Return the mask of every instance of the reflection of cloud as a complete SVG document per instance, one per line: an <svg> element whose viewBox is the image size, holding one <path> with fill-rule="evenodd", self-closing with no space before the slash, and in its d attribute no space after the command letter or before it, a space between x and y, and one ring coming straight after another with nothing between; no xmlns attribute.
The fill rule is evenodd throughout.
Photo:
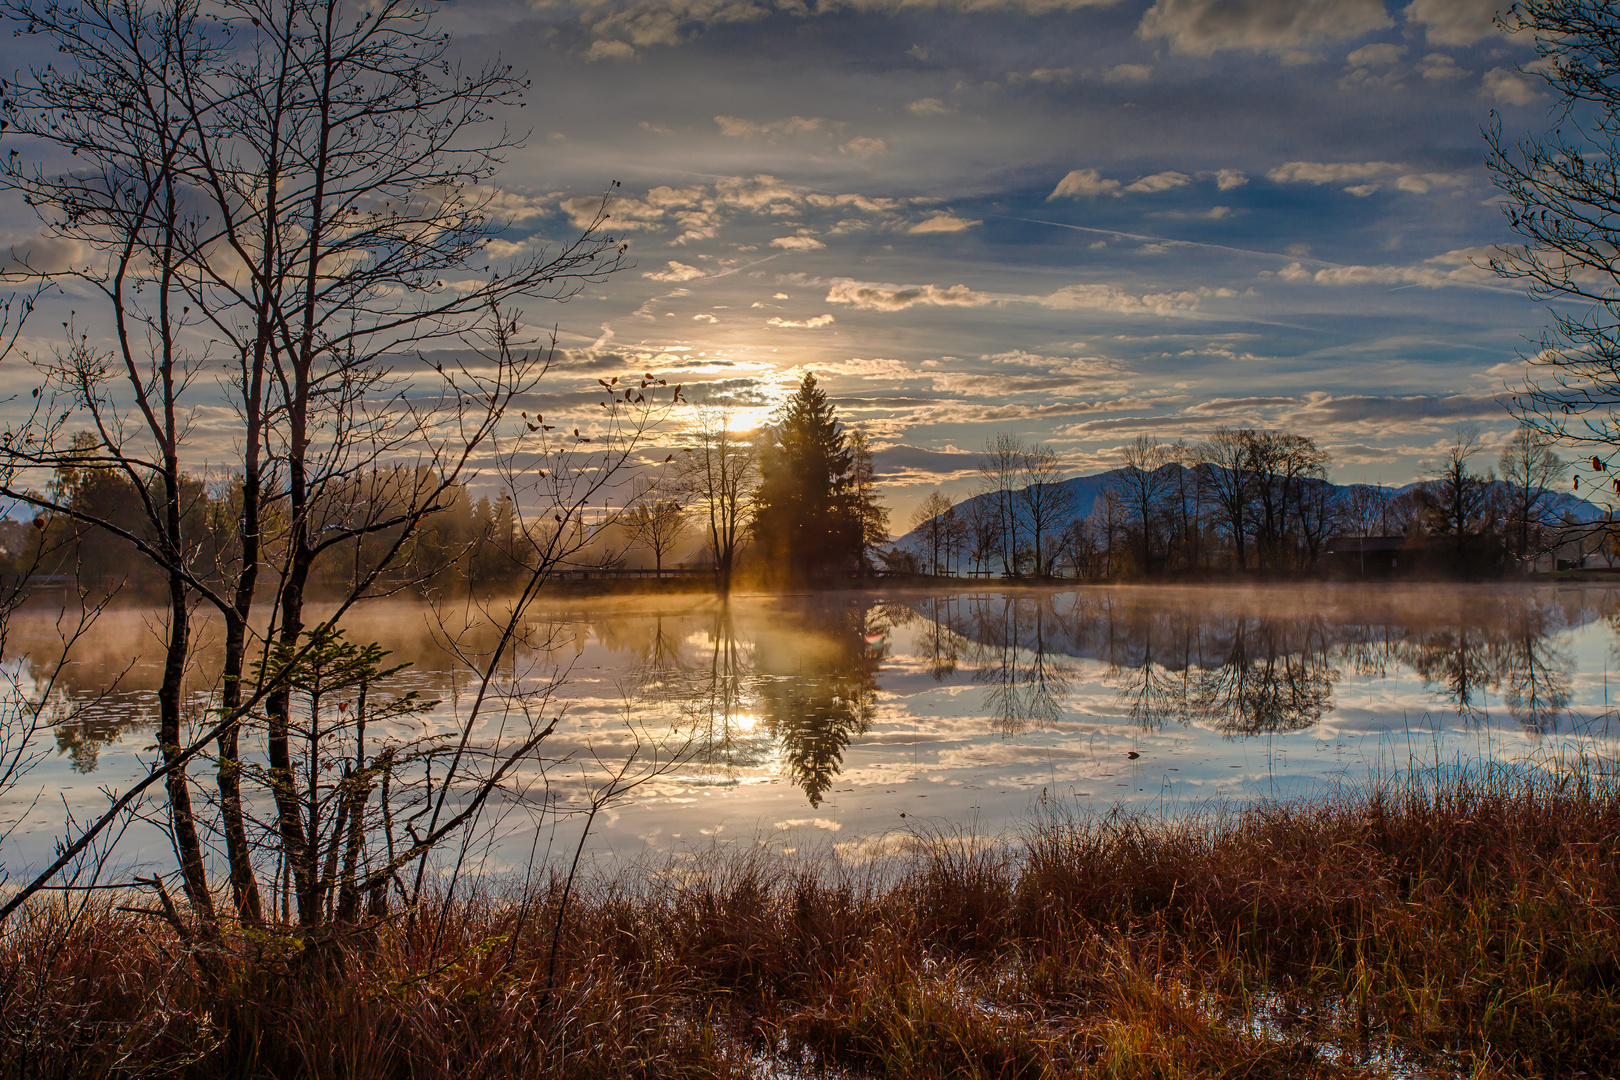
<svg viewBox="0 0 1620 1080"><path fill-rule="evenodd" d="M841 830L842 826L840 822L817 817L819 818L804 818L790 819L774 823L774 827L779 830L808 827L821 829L834 832Z"/></svg>
<svg viewBox="0 0 1620 1080"><path fill-rule="evenodd" d="M1228 48L1284 52L1351 38L1393 25L1381 0L1157 0L1144 16L1137 32L1144 38L1168 38L1173 51L1203 56Z"/></svg>

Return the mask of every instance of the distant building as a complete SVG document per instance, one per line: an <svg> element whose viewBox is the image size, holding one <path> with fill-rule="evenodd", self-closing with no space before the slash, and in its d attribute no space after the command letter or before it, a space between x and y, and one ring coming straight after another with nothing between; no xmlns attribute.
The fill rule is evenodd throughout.
<svg viewBox="0 0 1620 1080"><path fill-rule="evenodd" d="M1320 560L1322 566L1335 576L1354 577L1387 577L1400 573L1402 559L1406 546L1406 537L1399 535L1379 536L1335 536L1324 543ZM1407 569L1412 569L1416 566L1409 558Z"/></svg>

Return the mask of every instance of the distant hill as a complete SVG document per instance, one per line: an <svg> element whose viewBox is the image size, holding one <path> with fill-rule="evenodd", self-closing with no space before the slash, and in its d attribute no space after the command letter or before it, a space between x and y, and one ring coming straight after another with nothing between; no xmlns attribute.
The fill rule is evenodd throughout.
<svg viewBox="0 0 1620 1080"><path fill-rule="evenodd" d="M1075 518L1084 519L1090 516L1098 496L1106 486L1125 476L1125 469L1116 469L1101 473L1072 478L1057 485L1072 493L1074 512L1055 524L1053 531L1061 531ZM1549 491L1543 505L1560 519L1588 522L1600 520L1607 515L1604 509L1564 491ZM923 554L924 545L914 529L892 542L892 547ZM998 493L986 493L955 503L958 513L963 513L974 504L983 503L991 506ZM1336 493L1347 494L1355 488L1371 485L1329 485ZM1403 494L1418 485L1414 483L1389 489L1394 494ZM1507 488L1506 481L1492 481L1492 487ZM1180 465L1168 465L1165 469L1181 469Z"/></svg>

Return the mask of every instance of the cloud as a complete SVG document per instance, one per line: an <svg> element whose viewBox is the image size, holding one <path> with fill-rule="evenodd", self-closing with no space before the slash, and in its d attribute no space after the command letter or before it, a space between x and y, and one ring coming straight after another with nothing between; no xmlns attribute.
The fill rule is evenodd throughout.
<svg viewBox="0 0 1620 1080"><path fill-rule="evenodd" d="M1228 288L1212 289L1204 286L1197 290L1136 295L1110 284L1079 284L1058 290L1040 300L1041 306L1062 310L1091 309L1130 315L1185 315L1197 310L1201 301L1209 297L1232 297L1238 295L1236 291Z"/></svg>
<svg viewBox="0 0 1620 1080"><path fill-rule="evenodd" d="M665 213L663 209L638 200L627 198L611 198L606 203L607 216L606 229L611 232L653 229L660 226ZM583 229L590 226L603 206L602 198L593 196L569 198L561 204L574 227Z"/></svg>
<svg viewBox="0 0 1620 1080"><path fill-rule="evenodd" d="M770 242L770 246L791 251L807 251L825 248L825 243L810 236L797 235L775 238Z"/></svg>
<svg viewBox="0 0 1620 1080"><path fill-rule="evenodd" d="M1511 68L1497 67L1488 71L1483 78L1480 92L1481 96L1501 104L1520 106L1529 105L1542 97L1529 80Z"/></svg>
<svg viewBox="0 0 1620 1080"><path fill-rule="evenodd" d="M723 136L734 138L775 138L817 131L831 125L824 118L795 116L765 123L758 123L728 115L720 115L713 117Z"/></svg>
<svg viewBox="0 0 1620 1080"><path fill-rule="evenodd" d="M866 158L886 152L887 147L883 139L863 136L858 136L840 145L839 149L841 153L849 154L862 158Z"/></svg>
<svg viewBox="0 0 1620 1080"><path fill-rule="evenodd" d="M1467 184L1467 178L1458 174L1436 173L1414 173L1401 176L1395 184L1398 189L1412 193L1425 194L1434 187L1443 186L1459 187Z"/></svg>
<svg viewBox="0 0 1620 1080"><path fill-rule="evenodd" d="M945 212L941 212L913 225L908 229L908 233L921 235L943 233L959 233L981 224L981 220L971 220Z"/></svg>
<svg viewBox="0 0 1620 1080"><path fill-rule="evenodd" d="M1145 39L1168 38L1172 51L1205 57L1223 49L1244 49L1284 53L1334 41L1346 40L1393 25L1381 0L1157 0L1144 15L1137 33Z"/></svg>
<svg viewBox="0 0 1620 1080"><path fill-rule="evenodd" d="M1288 282L1312 282L1322 286L1411 285L1432 288L1459 285L1475 285L1492 283L1497 279L1490 269L1481 265L1494 250L1487 248L1467 248L1454 250L1428 259L1421 265L1382 265L1378 266L1352 265L1327 267L1313 271L1307 269L1299 262L1291 263L1274 275Z"/></svg>
<svg viewBox="0 0 1620 1080"><path fill-rule="evenodd" d="M1122 185L1116 180L1102 178L1096 168L1070 171L1057 185L1047 198L1047 202L1064 197L1078 198L1083 197L1091 198L1100 195L1119 195Z"/></svg>
<svg viewBox="0 0 1620 1080"><path fill-rule="evenodd" d="M766 325L776 328L817 329L831 325L836 321L832 314L824 314L803 320L790 320L774 317L768 320Z"/></svg>
<svg viewBox="0 0 1620 1080"><path fill-rule="evenodd" d="M651 280L663 282L683 282L700 278L705 276L705 272L698 268L673 260L667 262L667 269L660 271L647 272L642 275Z"/></svg>
<svg viewBox="0 0 1620 1080"><path fill-rule="evenodd" d="M1217 186L1219 191L1225 191L1246 185L1249 178L1241 171L1229 169L1221 169L1216 174Z"/></svg>
<svg viewBox="0 0 1620 1080"><path fill-rule="evenodd" d="M1393 171L1401 171L1402 165L1381 161L1328 163L1303 161L1293 161L1272 169L1266 175L1275 183L1309 183L1319 185L1372 178Z"/></svg>
<svg viewBox="0 0 1620 1080"><path fill-rule="evenodd" d="M698 313L691 316L693 321L709 324L714 324L718 322L718 318L708 313Z"/></svg>
<svg viewBox="0 0 1620 1080"><path fill-rule="evenodd" d="M1148 81L1152 74L1152 67L1144 64L1121 63L1105 70L1102 76L1104 81L1114 83L1140 83Z"/></svg>
<svg viewBox="0 0 1620 1080"><path fill-rule="evenodd" d="M1459 66L1450 54L1432 53L1424 56L1419 63L1419 70L1426 81L1449 81L1464 78L1470 73Z"/></svg>
<svg viewBox="0 0 1620 1080"><path fill-rule="evenodd" d="M1497 11L1509 7L1509 0L1414 0L1404 11L1406 22L1423 26L1427 40L1433 45L1465 46L1498 32L1493 22Z"/></svg>
<svg viewBox="0 0 1620 1080"><path fill-rule="evenodd" d="M1358 67L1385 66L1395 63L1407 52L1407 47L1388 43L1377 43L1361 47L1348 54L1346 61L1349 65Z"/></svg>
<svg viewBox="0 0 1620 1080"><path fill-rule="evenodd" d="M1505 417L1502 400L1493 394L1470 394L1391 396L1355 395L1335 396L1319 393L1310 395L1296 416L1313 424L1351 424L1365 422L1384 424L1415 421L1454 421L1460 419Z"/></svg>
<svg viewBox="0 0 1620 1080"><path fill-rule="evenodd" d="M1141 177L1123 190L1128 193L1156 193L1184 186L1191 182L1191 176L1171 170Z"/></svg>
<svg viewBox="0 0 1620 1080"><path fill-rule="evenodd" d="M76 239L47 236L36 236L25 240L6 245L0 256L0 272L54 273L59 273L83 264L89 253L87 246Z"/></svg>
<svg viewBox="0 0 1620 1080"><path fill-rule="evenodd" d="M862 282L844 279L833 282L825 302L851 305L857 309L890 312L901 311L916 306L963 307L983 306L994 302L992 298L984 294L975 292L963 284L944 288L932 284L900 286Z"/></svg>
<svg viewBox="0 0 1620 1080"><path fill-rule="evenodd" d="M954 110L944 104L939 98L926 97L910 102L904 107L918 117L929 116L941 116L950 115Z"/></svg>
<svg viewBox="0 0 1620 1080"><path fill-rule="evenodd" d="M636 55L634 47L622 41L607 39L595 40L583 56L586 61L610 60L621 61L631 59Z"/></svg>

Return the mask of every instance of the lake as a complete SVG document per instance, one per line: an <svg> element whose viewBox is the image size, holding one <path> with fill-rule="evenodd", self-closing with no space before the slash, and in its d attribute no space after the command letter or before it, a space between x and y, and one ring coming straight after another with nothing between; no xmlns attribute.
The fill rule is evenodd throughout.
<svg viewBox="0 0 1620 1080"><path fill-rule="evenodd" d="M512 660L512 676L558 680L549 708L562 717L547 756L483 821L473 857L479 869L501 874L573 847L582 819L547 812L579 808L638 743L637 789L605 808L592 824L589 850L626 859L737 839L861 858L887 849L912 828L1014 831L1046 799L1100 810L1119 805L1176 814L1235 800L1303 798L1411 768L1504 762L1530 766L1613 759L1620 730L1607 687L1620 627L1620 589L1593 583L1499 584L1004 588L733 597L727 604L697 594L558 600L534 611L530 639ZM57 724L13 814L41 791L3 855L12 873L49 855L66 813L105 805L100 789L126 787L151 758L157 672L153 612L109 612L80 646L58 683ZM439 702L399 737L452 728L468 682L434 631L427 606L389 601L347 621L351 639L379 641L410 666L393 680ZM120 848L121 863L167 865L162 835L137 822ZM54 620L32 611L13 630L13 650L48 656ZM195 707L203 715L214 631L204 628Z"/></svg>

